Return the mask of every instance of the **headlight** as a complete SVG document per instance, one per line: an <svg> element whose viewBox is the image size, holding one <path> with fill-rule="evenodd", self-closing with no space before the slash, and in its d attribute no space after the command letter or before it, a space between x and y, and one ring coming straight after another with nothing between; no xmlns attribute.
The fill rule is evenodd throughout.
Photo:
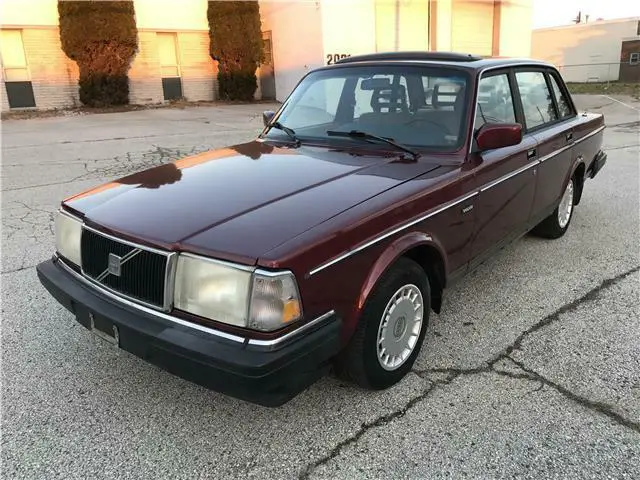
<svg viewBox="0 0 640 480"><path fill-rule="evenodd" d="M64 212L59 211L56 217L55 222L56 251L64 258L78 266L81 264L81 242L82 222L79 220Z"/></svg>
<svg viewBox="0 0 640 480"><path fill-rule="evenodd" d="M221 262L187 254L181 254L178 258L175 281L174 302L175 308L231 325L265 331L275 330L302 318L302 309L295 279L290 272L274 273L246 269Z"/></svg>
<svg viewBox="0 0 640 480"><path fill-rule="evenodd" d="M181 254L178 258L176 273L174 301L174 306L179 309L214 320L246 328L247 322L249 291L251 283L251 271L234 268L223 263L189 255Z"/></svg>

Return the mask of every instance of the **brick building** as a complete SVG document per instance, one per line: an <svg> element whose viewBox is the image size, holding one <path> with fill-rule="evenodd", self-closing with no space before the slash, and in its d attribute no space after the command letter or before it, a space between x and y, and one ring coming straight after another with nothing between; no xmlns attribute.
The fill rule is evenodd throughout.
<svg viewBox="0 0 640 480"><path fill-rule="evenodd" d="M138 51L129 69L130 101L134 104L153 104L180 97L193 101L214 99L216 71L216 63L210 58L206 0L133 0L138 31ZM2 109L34 107L40 109L60 108L79 105L77 64L65 56L60 45L57 0L3 0L0 51L2 62Z"/></svg>
<svg viewBox="0 0 640 480"><path fill-rule="evenodd" d="M421 50L462 51L481 55L526 56L530 55L532 0L260 0L260 7L266 60L259 70L258 97L284 99L302 76L311 68L324 65L341 56L389 50ZM179 96L191 101L215 100L217 64L210 58L206 0L133 0L138 34L138 50L129 72L131 104L160 103ZM60 46L57 0L2 0L0 56L2 63L2 85L0 97L2 110L21 108L51 109L79 105L77 64L66 57Z"/></svg>

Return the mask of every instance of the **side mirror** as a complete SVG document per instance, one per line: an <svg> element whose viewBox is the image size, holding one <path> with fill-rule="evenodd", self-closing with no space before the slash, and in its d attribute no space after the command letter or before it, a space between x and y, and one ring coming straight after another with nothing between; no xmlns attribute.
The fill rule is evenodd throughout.
<svg viewBox="0 0 640 480"><path fill-rule="evenodd" d="M479 151L483 151L515 145L519 144L522 140L522 126L518 123L486 123L476 132L475 137Z"/></svg>
<svg viewBox="0 0 640 480"><path fill-rule="evenodd" d="M268 126L271 121L275 115L275 112L273 111L264 111L263 114L263 123L265 127Z"/></svg>

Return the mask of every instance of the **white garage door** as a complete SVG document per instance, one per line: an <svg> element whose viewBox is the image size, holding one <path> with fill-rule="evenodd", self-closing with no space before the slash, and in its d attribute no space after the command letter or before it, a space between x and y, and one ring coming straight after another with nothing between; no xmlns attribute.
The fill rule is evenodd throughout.
<svg viewBox="0 0 640 480"><path fill-rule="evenodd" d="M452 25L452 50L457 52L488 56L492 54L493 30L493 1L489 1L477 0L473 1L467 0L454 0L453 4Z"/></svg>

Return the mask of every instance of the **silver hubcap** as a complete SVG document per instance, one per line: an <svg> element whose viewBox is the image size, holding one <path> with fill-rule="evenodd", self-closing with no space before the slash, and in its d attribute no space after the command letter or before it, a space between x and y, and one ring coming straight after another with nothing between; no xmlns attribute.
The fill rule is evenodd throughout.
<svg viewBox="0 0 640 480"><path fill-rule="evenodd" d="M570 181L567 186L560 203L558 210L558 222L560 227L563 228L567 225L571 216L572 211L573 207L573 183L574 182Z"/></svg>
<svg viewBox="0 0 640 480"><path fill-rule="evenodd" d="M377 352L380 365L386 370L394 370L400 367L409 357L414 349L421 331L424 310L422 293L417 286L410 284L399 288L387 304L378 330L377 343Z"/></svg>

